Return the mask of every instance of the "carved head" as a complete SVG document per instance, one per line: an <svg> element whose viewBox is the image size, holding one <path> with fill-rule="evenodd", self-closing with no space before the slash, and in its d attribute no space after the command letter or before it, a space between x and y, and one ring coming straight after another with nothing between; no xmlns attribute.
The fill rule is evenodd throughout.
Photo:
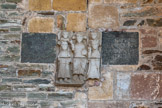
<svg viewBox="0 0 162 108"><path fill-rule="evenodd" d="M96 39L97 35L98 34L94 32L90 34L92 35L92 39Z"/></svg>
<svg viewBox="0 0 162 108"><path fill-rule="evenodd" d="M84 37L80 34L77 34L77 42L80 42L78 43L82 42L83 38Z"/></svg>
<svg viewBox="0 0 162 108"><path fill-rule="evenodd" d="M63 41L61 44L61 46L63 50L67 50L68 46L68 43Z"/></svg>
<svg viewBox="0 0 162 108"><path fill-rule="evenodd" d="M63 36L64 38L68 38L69 33L67 32L63 32Z"/></svg>

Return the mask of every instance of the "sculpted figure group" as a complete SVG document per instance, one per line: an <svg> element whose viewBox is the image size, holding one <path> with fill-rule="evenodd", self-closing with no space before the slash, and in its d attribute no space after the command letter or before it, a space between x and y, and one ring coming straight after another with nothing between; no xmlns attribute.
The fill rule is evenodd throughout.
<svg viewBox="0 0 162 108"><path fill-rule="evenodd" d="M60 85L82 85L88 79L95 79L99 80L100 76L100 38L97 33L90 33L90 35L84 34L79 33L73 34L69 32L62 32L58 37L58 50L59 48L58 56L57 60L58 60L57 64L57 68L56 83Z"/></svg>

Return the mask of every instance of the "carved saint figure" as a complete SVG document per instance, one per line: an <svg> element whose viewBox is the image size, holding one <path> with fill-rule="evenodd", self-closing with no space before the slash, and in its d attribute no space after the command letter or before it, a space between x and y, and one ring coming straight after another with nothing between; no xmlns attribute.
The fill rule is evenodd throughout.
<svg viewBox="0 0 162 108"><path fill-rule="evenodd" d="M76 81L84 81L85 79L85 74L87 61L85 57L86 57L87 53L86 47L85 46L83 42L83 36L79 34L78 33L76 39L77 41L75 45L73 43L72 45L72 49L74 52L73 67L73 79Z"/></svg>
<svg viewBox="0 0 162 108"><path fill-rule="evenodd" d="M99 79L100 77L100 53L98 47L99 49L99 45L98 40L92 40L92 47L93 48L89 47L89 53L88 54L89 58L89 62L88 75L88 79Z"/></svg>
<svg viewBox="0 0 162 108"><path fill-rule="evenodd" d="M71 74L71 67L70 69L71 57L70 59L71 55L68 49L68 43L63 41L61 44L61 46L62 50L60 52L58 56L58 62L59 60L58 66L59 64L58 78L59 82L69 82Z"/></svg>

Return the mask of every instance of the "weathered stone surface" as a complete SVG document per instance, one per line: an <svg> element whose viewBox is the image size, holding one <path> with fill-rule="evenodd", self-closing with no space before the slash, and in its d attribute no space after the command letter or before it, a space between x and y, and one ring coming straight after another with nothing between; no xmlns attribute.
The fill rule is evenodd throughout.
<svg viewBox="0 0 162 108"><path fill-rule="evenodd" d="M158 53L162 53L162 51L158 50L147 50L142 52L144 53L142 54L149 54Z"/></svg>
<svg viewBox="0 0 162 108"><path fill-rule="evenodd" d="M17 3L21 2L23 0L6 0L6 2Z"/></svg>
<svg viewBox="0 0 162 108"><path fill-rule="evenodd" d="M29 0L29 10L36 11L43 11L52 10L51 1L52 0Z"/></svg>
<svg viewBox="0 0 162 108"><path fill-rule="evenodd" d="M82 13L69 13L67 16L67 31L73 31L77 32L82 31L86 31L86 14Z"/></svg>
<svg viewBox="0 0 162 108"><path fill-rule="evenodd" d="M162 70L162 55L156 55L153 61L152 62L154 71L155 70Z"/></svg>
<svg viewBox="0 0 162 108"><path fill-rule="evenodd" d="M43 93L28 93L27 96L27 98L31 99L35 99L33 100L37 99L42 100L43 98L43 100L47 99L47 94Z"/></svg>
<svg viewBox="0 0 162 108"><path fill-rule="evenodd" d="M156 29L140 29L140 32L143 34L149 34L156 35L157 32Z"/></svg>
<svg viewBox="0 0 162 108"><path fill-rule="evenodd" d="M140 68L139 66L137 70L150 70L152 68L150 66L146 65L141 65Z"/></svg>
<svg viewBox="0 0 162 108"><path fill-rule="evenodd" d="M54 34L47 34L33 33L35 34L31 33L23 33L22 40L21 58L21 62L39 63L54 63L54 62L56 55L55 49L56 43L56 35Z"/></svg>
<svg viewBox="0 0 162 108"><path fill-rule="evenodd" d="M134 20L128 20L124 22L123 26L132 26L138 21Z"/></svg>
<svg viewBox="0 0 162 108"><path fill-rule="evenodd" d="M76 0L54 0L53 3L53 8L54 10L63 11L86 11L87 5L87 0L78 0L80 1Z"/></svg>
<svg viewBox="0 0 162 108"><path fill-rule="evenodd" d="M141 26L145 25L145 20L143 20L136 26Z"/></svg>
<svg viewBox="0 0 162 108"><path fill-rule="evenodd" d="M26 94L24 93L19 93L10 92L6 93L0 93L0 99L1 99L5 98L3 99L8 98L10 99L15 98L25 98L26 96Z"/></svg>
<svg viewBox="0 0 162 108"><path fill-rule="evenodd" d="M150 4L155 0L140 0L140 3L143 4Z"/></svg>
<svg viewBox="0 0 162 108"><path fill-rule="evenodd" d="M122 72L119 73L118 71L117 76L117 87L115 91L117 98L118 99L129 99L129 92L130 78L131 78L130 73L120 73Z"/></svg>
<svg viewBox="0 0 162 108"><path fill-rule="evenodd" d="M90 0L88 1L91 5L91 3L102 3L104 1L100 0Z"/></svg>
<svg viewBox="0 0 162 108"><path fill-rule="evenodd" d="M157 1L160 3L162 3L162 0Z"/></svg>
<svg viewBox="0 0 162 108"><path fill-rule="evenodd" d="M74 96L74 94L69 92L57 92L53 93L49 93L48 95L48 99L53 100L61 101L62 100L69 100L73 98Z"/></svg>
<svg viewBox="0 0 162 108"><path fill-rule="evenodd" d="M144 73L140 74L136 74L132 75L131 80L130 89L131 87L131 97L134 99L157 99L162 97L162 86L161 88L162 84L162 79L161 81L162 75L160 74L147 74Z"/></svg>
<svg viewBox="0 0 162 108"><path fill-rule="evenodd" d="M52 18L40 18L36 17L38 18L32 18L29 22L28 26L28 30L29 32L40 33L51 33L53 31L54 23L54 19ZM42 25L44 26L41 26Z"/></svg>
<svg viewBox="0 0 162 108"><path fill-rule="evenodd" d="M6 1L4 0L0 0L0 3L4 3Z"/></svg>
<svg viewBox="0 0 162 108"><path fill-rule="evenodd" d="M31 77L35 76L40 77L41 73L41 71L39 70L18 70L18 76L21 77Z"/></svg>
<svg viewBox="0 0 162 108"><path fill-rule="evenodd" d="M35 79L31 80L23 80L24 83L28 83L37 84L48 84L52 81L45 79Z"/></svg>
<svg viewBox="0 0 162 108"><path fill-rule="evenodd" d="M14 78L3 78L2 81L2 83L21 83L22 81L22 79Z"/></svg>
<svg viewBox="0 0 162 108"><path fill-rule="evenodd" d="M55 13L50 11L43 11L45 12L40 12L37 14L46 15L55 15Z"/></svg>
<svg viewBox="0 0 162 108"><path fill-rule="evenodd" d="M57 27L61 30L65 30L65 23L64 25L65 21L64 22L65 18L61 15L58 15L57 18Z"/></svg>
<svg viewBox="0 0 162 108"><path fill-rule="evenodd" d="M21 28L20 27L16 28L17 27L13 28L10 28L10 31L21 31Z"/></svg>
<svg viewBox="0 0 162 108"><path fill-rule="evenodd" d="M104 0L105 3L111 3L116 4L120 4L133 3L137 3L138 0Z"/></svg>
<svg viewBox="0 0 162 108"><path fill-rule="evenodd" d="M26 85L20 84L22 85L14 85L13 87L13 91L20 92L30 92L33 91L31 92L36 91L38 90L36 86L30 85Z"/></svg>
<svg viewBox="0 0 162 108"><path fill-rule="evenodd" d="M17 54L17 56L20 52L20 46L11 46L13 47L8 47L6 51L8 53L13 54Z"/></svg>
<svg viewBox="0 0 162 108"><path fill-rule="evenodd" d="M113 74L111 73L107 73L104 75L104 79L106 80L103 81L101 86L99 86L89 87L88 95L88 99L91 100L111 100L113 97Z"/></svg>
<svg viewBox="0 0 162 108"><path fill-rule="evenodd" d="M39 91L55 91L55 87L54 86L49 84L49 85L44 84L40 84L39 87Z"/></svg>
<svg viewBox="0 0 162 108"><path fill-rule="evenodd" d="M156 37L146 36L142 38L142 46L143 48L147 48L156 47L157 45L157 38Z"/></svg>
<svg viewBox="0 0 162 108"><path fill-rule="evenodd" d="M119 23L118 22L118 13L117 8L113 7L114 6L99 5L90 5L89 8L89 13L88 24L90 28L114 28L118 27Z"/></svg>
<svg viewBox="0 0 162 108"><path fill-rule="evenodd" d="M11 86L9 85L0 85L0 91L11 91Z"/></svg>
<svg viewBox="0 0 162 108"><path fill-rule="evenodd" d="M162 12L162 7L143 7L138 10L134 9L136 10L130 11L129 9L128 13L124 13L123 16L124 17L142 17L155 16L162 16L161 10Z"/></svg>
<svg viewBox="0 0 162 108"><path fill-rule="evenodd" d="M95 101L97 102L93 101L95 102L91 101L93 102L89 101L88 104L88 108L129 108L129 102L124 102L120 101L116 102L104 101L99 101L101 102Z"/></svg>
<svg viewBox="0 0 162 108"><path fill-rule="evenodd" d="M154 27L162 27L162 18L158 18L160 19L148 19L146 20L148 25Z"/></svg>
<svg viewBox="0 0 162 108"><path fill-rule="evenodd" d="M139 55L138 51L139 47L139 36L138 32L103 32L102 39L102 64L107 65L107 64L114 65L133 65L138 64Z"/></svg>
<svg viewBox="0 0 162 108"><path fill-rule="evenodd" d="M5 28L0 28L0 33L4 33L9 32L9 30Z"/></svg>
<svg viewBox="0 0 162 108"><path fill-rule="evenodd" d="M4 9L16 9L17 5L15 4L1 4L1 8Z"/></svg>

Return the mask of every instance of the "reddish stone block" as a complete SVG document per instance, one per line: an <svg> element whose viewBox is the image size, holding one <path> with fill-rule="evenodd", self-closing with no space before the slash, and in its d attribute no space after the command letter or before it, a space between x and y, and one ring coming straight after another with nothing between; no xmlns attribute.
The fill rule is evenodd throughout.
<svg viewBox="0 0 162 108"><path fill-rule="evenodd" d="M156 37L146 36L142 38L142 46L143 48L147 48L156 47L157 45L157 38Z"/></svg>
<svg viewBox="0 0 162 108"><path fill-rule="evenodd" d="M147 99L149 100L162 98L162 74L147 74L143 73L141 74L136 74L132 75L131 80L131 85L130 83L131 90L130 88L131 92L131 98L134 99L139 99L137 100L143 99Z"/></svg>
<svg viewBox="0 0 162 108"><path fill-rule="evenodd" d="M140 32L143 34L156 34L158 32L154 29L140 29Z"/></svg>

